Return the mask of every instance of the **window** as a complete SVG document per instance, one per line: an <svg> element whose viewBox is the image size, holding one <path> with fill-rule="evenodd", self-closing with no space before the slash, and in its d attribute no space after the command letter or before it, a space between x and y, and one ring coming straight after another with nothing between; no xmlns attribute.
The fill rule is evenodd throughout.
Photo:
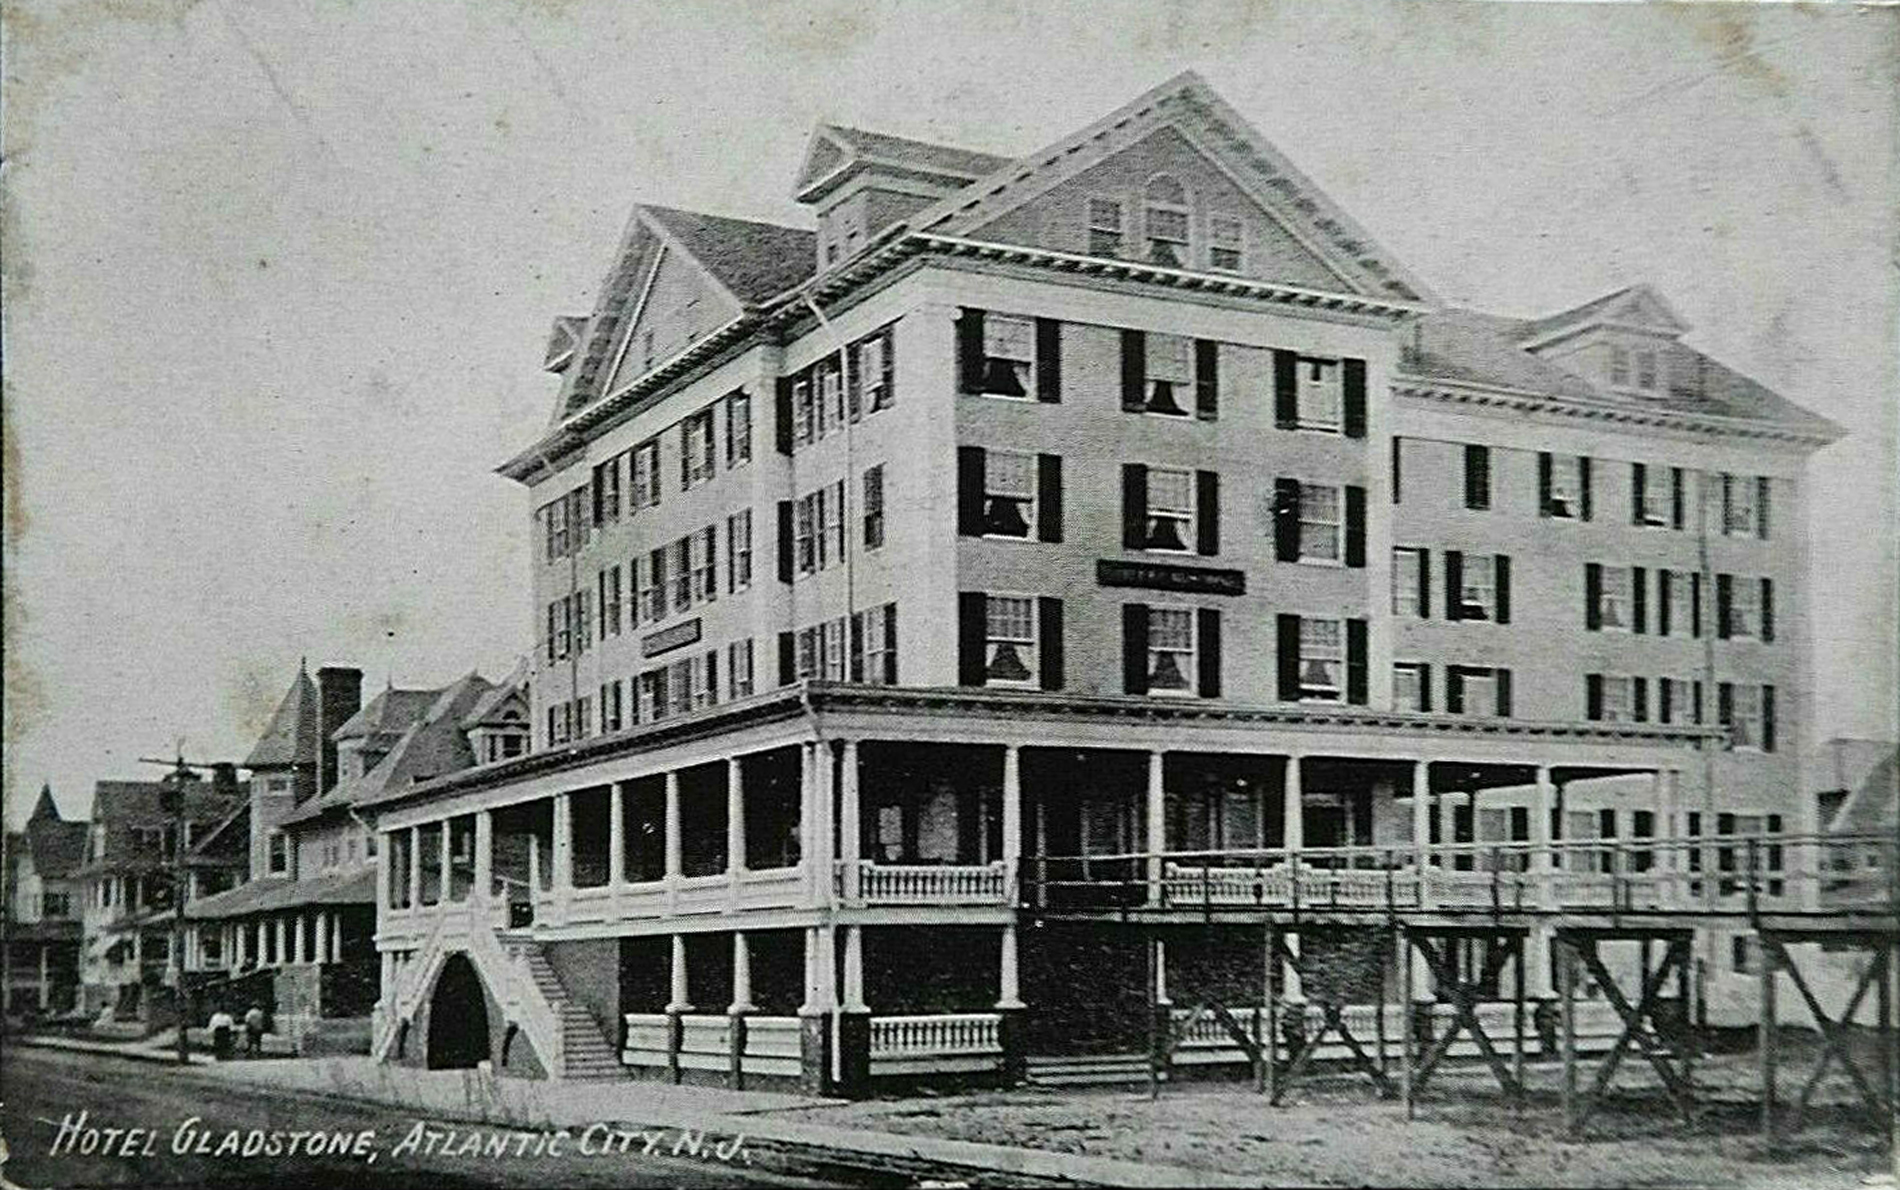
<svg viewBox="0 0 1900 1190"><path fill-rule="evenodd" d="M601 570L598 574L598 603L601 619L600 635L604 638L610 635L619 635L621 631L621 615L622 593L621 566L617 564Z"/></svg>
<svg viewBox="0 0 1900 1190"><path fill-rule="evenodd" d="M1447 698L1447 709L1467 715L1480 716L1503 715L1506 710L1503 704L1501 671L1493 668L1475 667L1451 667L1448 674L1454 693Z"/></svg>
<svg viewBox="0 0 1900 1190"><path fill-rule="evenodd" d="M1189 216L1186 189L1173 178L1162 176L1154 179L1147 185L1145 216L1147 243L1147 255L1149 262L1166 266L1183 267L1189 260Z"/></svg>
<svg viewBox="0 0 1900 1190"><path fill-rule="evenodd" d="M1300 561L1321 564L1338 564L1342 559L1343 516L1341 490L1335 486L1300 483Z"/></svg>
<svg viewBox="0 0 1900 1190"><path fill-rule="evenodd" d="M693 558L693 538L689 536L677 539L671 546L672 598L672 608L676 611L688 609L693 604L693 586L696 573Z"/></svg>
<svg viewBox="0 0 1900 1190"><path fill-rule="evenodd" d="M804 575L815 573L818 568L814 502L817 494L813 492L798 500L794 506L795 518L794 546L797 574Z"/></svg>
<svg viewBox="0 0 1900 1190"><path fill-rule="evenodd" d="M1613 386L1626 387L1630 384L1630 354L1627 348L1620 346L1611 346L1611 382Z"/></svg>
<svg viewBox="0 0 1900 1190"><path fill-rule="evenodd" d="M692 704L694 710L716 705L718 701L717 679L718 653L716 649L688 658L693 675L692 684L693 695Z"/></svg>
<svg viewBox="0 0 1900 1190"><path fill-rule="evenodd" d="M1151 693L1188 693L1192 691L1192 675L1196 673L1195 640L1195 617L1192 610L1185 608L1151 607L1148 611L1148 688Z"/></svg>
<svg viewBox="0 0 1900 1190"><path fill-rule="evenodd" d="M1036 679L1036 606L1034 598L991 594L987 598L985 658L985 681L992 683L1015 684L1033 684Z"/></svg>
<svg viewBox="0 0 1900 1190"><path fill-rule="evenodd" d="M683 658L668 665L668 701L667 714L680 715L690 712L696 704L696 678L698 671L693 658Z"/></svg>
<svg viewBox="0 0 1900 1190"><path fill-rule="evenodd" d="M1657 387L1658 375L1658 364L1657 353L1653 350L1640 350L1636 354L1637 387L1644 390L1652 390Z"/></svg>
<svg viewBox="0 0 1900 1190"><path fill-rule="evenodd" d="M1700 683L1689 680L1664 678L1660 680L1658 688L1658 713L1661 723L1702 724L1703 715L1698 688Z"/></svg>
<svg viewBox="0 0 1900 1190"><path fill-rule="evenodd" d="M844 480L840 480L820 491L820 509L823 538L820 544L820 565L843 564L846 551Z"/></svg>
<svg viewBox="0 0 1900 1190"><path fill-rule="evenodd" d="M1341 701L1344 689L1345 643L1342 621L1335 619L1300 617L1300 696L1303 701Z"/></svg>
<svg viewBox="0 0 1900 1190"><path fill-rule="evenodd" d="M1119 257L1123 251L1123 205L1119 200L1092 198L1087 202L1087 230L1089 255Z"/></svg>
<svg viewBox="0 0 1900 1190"><path fill-rule="evenodd" d="M724 401L725 423L725 464L729 470L750 460L752 451L751 398L743 391L730 394Z"/></svg>
<svg viewBox="0 0 1900 1190"><path fill-rule="evenodd" d="M41 916L48 918L62 918L70 915L70 905L69 894L62 892L44 892L41 897Z"/></svg>
<svg viewBox="0 0 1900 1190"><path fill-rule="evenodd" d="M1032 396L1035 340L1035 325L1033 320L989 313L983 320L983 347L985 358L982 391L989 395L1028 399Z"/></svg>
<svg viewBox="0 0 1900 1190"><path fill-rule="evenodd" d="M1147 472L1147 511L1143 549L1184 552L1191 549L1191 529L1194 522L1194 476L1190 471L1150 468Z"/></svg>
<svg viewBox="0 0 1900 1190"><path fill-rule="evenodd" d="M983 534L988 537L1030 539L1035 535L1037 463L1033 454L996 450L984 452L984 489Z"/></svg>
<svg viewBox="0 0 1900 1190"><path fill-rule="evenodd" d="M1745 477L1723 474L1722 479L1722 529L1725 536L1767 538L1765 501L1757 498L1766 493L1767 479L1753 480Z"/></svg>
<svg viewBox="0 0 1900 1190"><path fill-rule="evenodd" d="M604 463L596 465L593 470L593 522L597 525L618 520L621 514L621 484L622 456L616 456Z"/></svg>
<svg viewBox="0 0 1900 1190"><path fill-rule="evenodd" d="M1243 239L1244 227L1241 219L1229 216L1214 215L1209 217L1209 265L1212 270L1239 272L1243 269L1244 255Z"/></svg>
<svg viewBox="0 0 1900 1190"><path fill-rule="evenodd" d="M1172 417L1187 417L1190 411L1182 400L1190 401L1194 383L1194 342L1188 337L1165 334L1148 334L1145 345L1145 383L1143 412Z"/></svg>
<svg viewBox="0 0 1900 1190"><path fill-rule="evenodd" d="M1599 712L1595 717L1596 721L1615 723L1635 722L1633 690L1633 680L1628 676L1602 675L1598 680L1600 689L1599 702Z"/></svg>
<svg viewBox="0 0 1900 1190"><path fill-rule="evenodd" d="M851 680L861 680L871 684L894 684L896 680L896 604L890 603L854 614L853 649Z"/></svg>
<svg viewBox="0 0 1900 1190"><path fill-rule="evenodd" d="M1736 749L1765 750L1762 686L1734 684L1730 689L1728 718L1723 725L1729 728L1731 743Z"/></svg>
<svg viewBox="0 0 1900 1190"><path fill-rule="evenodd" d="M880 548L884 541L883 468L882 464L866 469L862 476L862 494L861 503L863 523L862 530L863 548L868 551Z"/></svg>
<svg viewBox="0 0 1900 1190"><path fill-rule="evenodd" d="M718 592L717 542L718 538L718 525L708 525L691 537L692 545L694 572L692 595L695 603L716 601Z"/></svg>
<svg viewBox="0 0 1900 1190"><path fill-rule="evenodd" d="M647 567L647 585L643 593L647 622L657 622L665 618L668 613L667 559L668 551L663 547L649 551Z"/></svg>
<svg viewBox="0 0 1900 1190"><path fill-rule="evenodd" d="M861 412L872 413L894 405L894 370L892 354L893 330L886 327L857 343L852 348L852 369L849 403L850 416L855 421Z"/></svg>
<svg viewBox="0 0 1900 1190"><path fill-rule="evenodd" d="M815 440L814 427L815 423L814 410L813 381L810 371L806 370L798 375L792 383L793 431L794 441L800 445L808 444Z"/></svg>
<svg viewBox="0 0 1900 1190"><path fill-rule="evenodd" d="M1685 636L1698 635L1698 615L1695 606L1695 594L1700 585L1699 575L1682 572L1661 571L1659 581L1663 595L1663 624L1670 634Z"/></svg>
<svg viewBox="0 0 1900 1190"><path fill-rule="evenodd" d="M750 508L731 515L727 519L727 589L729 593L748 590L752 580L752 516Z"/></svg>
<svg viewBox="0 0 1900 1190"><path fill-rule="evenodd" d="M1548 478L1544 494L1543 515L1559 519L1587 519L1588 462L1580 456L1562 455L1544 455L1548 462Z"/></svg>
<svg viewBox="0 0 1900 1190"><path fill-rule="evenodd" d="M1478 510L1488 510L1491 506L1491 457L1489 448L1482 445L1466 445L1463 449L1463 470L1464 504L1467 509Z"/></svg>
<svg viewBox="0 0 1900 1190"><path fill-rule="evenodd" d="M1647 526L1666 526L1672 523L1676 472L1672 467L1648 466L1639 463L1632 466L1632 519L1634 523Z"/></svg>
<svg viewBox="0 0 1900 1190"><path fill-rule="evenodd" d="M733 642L728 647L727 667L730 697L735 699L747 696L754 692L752 639L748 638L742 641Z"/></svg>
<svg viewBox="0 0 1900 1190"><path fill-rule="evenodd" d="M640 722L651 723L665 717L668 712L668 674L665 666L641 673L638 680L638 714Z"/></svg>
<svg viewBox="0 0 1900 1190"><path fill-rule="evenodd" d="M1422 663L1395 663L1393 670L1393 704L1396 711L1430 711L1429 688L1429 667Z"/></svg>
<svg viewBox="0 0 1900 1190"><path fill-rule="evenodd" d="M1392 578L1392 612L1395 616L1411 618L1425 618L1428 614L1427 577L1427 550L1409 547L1395 547L1393 553Z"/></svg>
<svg viewBox="0 0 1900 1190"><path fill-rule="evenodd" d="M1761 583L1755 579L1737 577L1727 584L1729 591L1728 600L1727 631L1730 638L1755 638L1761 635Z"/></svg>
<svg viewBox="0 0 1900 1190"><path fill-rule="evenodd" d="M845 423L844 388L842 372L837 357L830 357L814 365L815 385L814 397L817 436L821 437L842 429Z"/></svg>
<svg viewBox="0 0 1900 1190"><path fill-rule="evenodd" d="M1455 618L1461 620L1503 620L1499 614L1498 585L1497 581L1500 568L1499 556L1471 554L1461 556L1458 571L1458 586L1456 594L1460 603Z"/></svg>
<svg viewBox="0 0 1900 1190"><path fill-rule="evenodd" d="M638 445L632 452L632 470L631 493L632 507L636 509L660 505L661 495L659 444L657 438Z"/></svg>
<svg viewBox="0 0 1900 1190"><path fill-rule="evenodd" d="M287 836L280 830L274 830L269 834L268 847L268 870L272 875L288 872L289 861Z"/></svg>
<svg viewBox="0 0 1900 1190"><path fill-rule="evenodd" d="M822 677L828 680L844 680L847 675L846 662L847 620L841 616L822 625Z"/></svg>
<svg viewBox="0 0 1900 1190"><path fill-rule="evenodd" d="M555 501L543 506L538 513L544 536L544 560L551 562L566 555L567 549L566 504L564 499Z"/></svg>
<svg viewBox="0 0 1900 1190"><path fill-rule="evenodd" d="M1628 567L1601 567L1601 578L1598 592L1597 609L1598 622L1603 630L1629 630L1631 626L1632 592L1633 573Z"/></svg>
<svg viewBox="0 0 1900 1190"><path fill-rule="evenodd" d="M707 408L684 419L681 423L681 465L682 489L688 489L715 476L714 452L714 409Z"/></svg>
<svg viewBox="0 0 1900 1190"><path fill-rule="evenodd" d="M1342 392L1343 369L1339 360L1301 356L1297 361L1295 398L1297 424L1300 429L1337 433L1341 430L1343 401Z"/></svg>

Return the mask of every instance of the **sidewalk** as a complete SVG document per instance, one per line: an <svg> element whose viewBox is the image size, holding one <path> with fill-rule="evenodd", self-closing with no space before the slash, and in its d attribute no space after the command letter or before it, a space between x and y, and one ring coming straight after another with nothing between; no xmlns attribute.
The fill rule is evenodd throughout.
<svg viewBox="0 0 1900 1190"><path fill-rule="evenodd" d="M570 1082L501 1078L479 1071L425 1071L375 1062L365 1056L213 1065L194 1069L194 1074L299 1092L387 1104L432 1117L524 1128L583 1128L597 1122L674 1133L703 1133L714 1139L740 1137L754 1161L809 1173L814 1166L847 1173L947 1177L978 1175L1041 1183L1133 1187L1258 1185L1262 1175L1242 1177L1189 1168L782 1119L774 1114L791 1110L811 1111L836 1102L786 1094L645 1082Z"/></svg>
<svg viewBox="0 0 1900 1190"><path fill-rule="evenodd" d="M119 1042L60 1036L26 1036L9 1036L6 1043L17 1046L102 1054L138 1061L177 1065L175 1042L154 1042L150 1040ZM215 1060L209 1056L195 1050L187 1056L192 1065L213 1065Z"/></svg>

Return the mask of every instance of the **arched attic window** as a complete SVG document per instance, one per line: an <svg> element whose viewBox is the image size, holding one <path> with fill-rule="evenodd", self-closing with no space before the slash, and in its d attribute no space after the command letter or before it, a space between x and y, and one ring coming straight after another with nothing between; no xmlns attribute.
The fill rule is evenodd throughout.
<svg viewBox="0 0 1900 1190"><path fill-rule="evenodd" d="M1144 191L1144 224L1147 243L1147 258L1152 263L1176 267L1185 267L1190 259L1190 211L1187 191L1179 181L1168 175L1158 175L1148 181Z"/></svg>

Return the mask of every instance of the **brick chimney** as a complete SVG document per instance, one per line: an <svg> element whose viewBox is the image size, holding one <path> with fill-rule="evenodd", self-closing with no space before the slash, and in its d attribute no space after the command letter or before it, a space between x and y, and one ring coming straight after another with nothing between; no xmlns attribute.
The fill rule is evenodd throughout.
<svg viewBox="0 0 1900 1190"><path fill-rule="evenodd" d="M230 762L217 762L212 767L212 791L220 796L235 797L243 792L238 783L236 765Z"/></svg>
<svg viewBox="0 0 1900 1190"><path fill-rule="evenodd" d="M338 783L338 767L336 747L331 738L333 732L361 708L362 671L356 668L327 666L318 670L320 757L317 792L320 797Z"/></svg>

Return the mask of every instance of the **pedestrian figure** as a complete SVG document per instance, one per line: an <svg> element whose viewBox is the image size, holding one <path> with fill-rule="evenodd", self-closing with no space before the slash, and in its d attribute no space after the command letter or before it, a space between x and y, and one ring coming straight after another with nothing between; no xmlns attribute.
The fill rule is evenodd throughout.
<svg viewBox="0 0 1900 1190"><path fill-rule="evenodd" d="M212 1038L214 1057L221 1062L232 1057L233 1035L235 1028L235 1021L231 1014L220 1007L209 1019L209 1028Z"/></svg>
<svg viewBox="0 0 1900 1190"><path fill-rule="evenodd" d="M262 1039L265 1029L265 1017L260 1007L254 1004L245 1013L244 1022L246 1037L246 1056L262 1056Z"/></svg>

